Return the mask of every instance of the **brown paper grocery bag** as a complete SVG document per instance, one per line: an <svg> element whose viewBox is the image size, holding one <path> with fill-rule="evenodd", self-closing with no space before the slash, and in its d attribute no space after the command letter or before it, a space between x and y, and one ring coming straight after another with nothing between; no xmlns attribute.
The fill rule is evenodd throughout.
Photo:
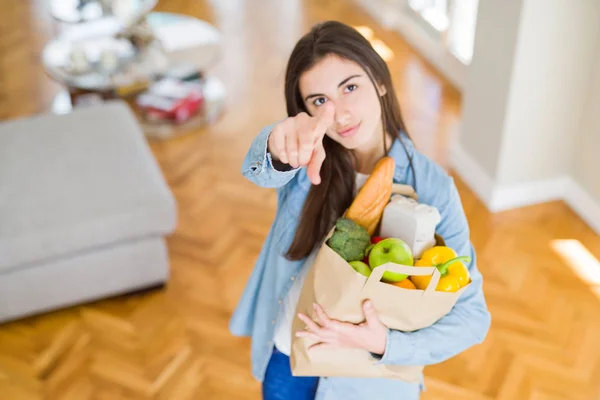
<svg viewBox="0 0 600 400"><path fill-rule="evenodd" d="M439 271L433 267L413 267L390 263L375 268L369 278L358 273L340 256L324 242L307 274L299 300L292 327L292 345L290 363L293 376L311 376L382 377L398 379L416 383L420 382L423 366L406 366L376 365L378 360L365 350L355 349L307 349L314 343L313 339L296 337L296 332L305 329L305 324L297 317L297 313L303 313L317 319L312 306L315 302L321 305L330 318L357 324L365 321L361 303L366 299L371 299L382 323L392 329L404 331L414 331L431 325L450 311L460 296L469 285L462 288L457 292L439 292L435 290L440 277ZM386 270L411 275L431 275L432 279L426 290L408 290L379 281ZM334 233L334 227L328 235L326 240ZM438 237L438 243L443 245L443 240Z"/></svg>

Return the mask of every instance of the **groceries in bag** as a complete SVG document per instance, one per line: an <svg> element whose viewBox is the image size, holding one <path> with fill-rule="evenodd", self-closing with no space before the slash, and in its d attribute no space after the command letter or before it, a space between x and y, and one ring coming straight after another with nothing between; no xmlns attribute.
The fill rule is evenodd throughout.
<svg viewBox="0 0 600 400"><path fill-rule="evenodd" d="M328 233L306 275L296 310L296 314L314 315L313 304L318 302L330 319L356 324L364 323L363 303L367 298L371 301L381 322L390 329L406 332L411 332L431 326L450 312L462 294L469 286L470 282L455 291L439 290L443 272L457 280L457 263L467 262L467 258L440 261L437 247L446 247L443 237L434 234L435 243L430 242L420 255L414 253L411 247L411 237L405 233L405 228L388 232L388 236L382 235L381 228L388 218L383 210L389 205L396 186L393 181L394 161L391 157L384 157L377 165L343 216ZM341 348L313 347L316 339L309 337L297 337L296 333L305 329L305 322L295 317L292 326L292 347L290 357L290 366L294 376L384 377L415 383L421 382L424 365L385 365L367 351L354 348ZM356 229L356 225L362 227L366 232ZM428 282L416 278L428 278Z"/></svg>
<svg viewBox="0 0 600 400"><path fill-rule="evenodd" d="M435 246L425 251L424 255L414 265L423 267L434 266L437 268L441 275L438 283L436 287L436 291L456 292L457 291L471 282L469 271L462 261L469 263L472 259L468 256L463 256L459 257L455 251L451 248L446 246ZM428 287L431 280L431 276L414 276L410 278L418 289L424 289Z"/></svg>
<svg viewBox="0 0 600 400"><path fill-rule="evenodd" d="M335 230L332 236L327 241L327 245L328 245L345 260L349 262L363 260L365 252L370 243L370 237L366 229L351 220L347 218L339 218L336 222Z"/></svg>
<svg viewBox="0 0 600 400"><path fill-rule="evenodd" d="M380 232L380 236L402 238L410 248L415 258L420 257L425 250L436 245L435 232L436 227L441 220L441 217L437 208L423 203L419 203L414 199L397 194L395 194L384 208Z"/></svg>
<svg viewBox="0 0 600 400"><path fill-rule="evenodd" d="M393 158L388 156L383 158L378 162L346 212L345 217L364 227L368 232L369 236L372 236L377 228L381 219L383 211L389 200L392 193L393 183L393 176L395 168L395 162Z"/></svg>
<svg viewBox="0 0 600 400"><path fill-rule="evenodd" d="M384 238L380 236L369 237L365 229L347 218L339 218L336 223L336 227L331 237L327 240L326 244L346 261L357 272L366 277L370 276L372 270L387 263L419 267L436 267L441 275L435 291L455 292L470 283L469 271L463 262L469 263L471 259L467 256L458 256L455 250L447 246L436 245L426 250L420 258L414 260L409 246L401 239L396 237ZM424 290L429 286L432 277L425 275L410 276L407 274L385 271L380 282L393 284L399 287L411 290L417 289Z"/></svg>
<svg viewBox="0 0 600 400"><path fill-rule="evenodd" d="M384 239L373 245L370 249L368 255L369 265L371 270L387 263L393 263L402 265L413 266L413 256L411 250L405 242L399 238L395 237L390 237ZM389 283L399 282L407 278L407 275L386 271L383 275L382 281Z"/></svg>
<svg viewBox="0 0 600 400"><path fill-rule="evenodd" d="M414 198L410 198L394 193L393 172L396 164L391 157L384 157L378 163L350 206L344 217L338 219L333 233L326 243L348 263L359 274L368 277L373 269L388 263L410 266L435 267L439 270L441 276L436 290L451 292L455 292L470 282L468 270L462 261L471 262L469 257L459 257L453 249L445 246L436 246L435 228L441 219L440 213L435 207L417 202ZM431 276L414 276L385 270L381 281L411 290L416 289L425 290L431 281ZM374 234L378 229L380 234Z"/></svg>

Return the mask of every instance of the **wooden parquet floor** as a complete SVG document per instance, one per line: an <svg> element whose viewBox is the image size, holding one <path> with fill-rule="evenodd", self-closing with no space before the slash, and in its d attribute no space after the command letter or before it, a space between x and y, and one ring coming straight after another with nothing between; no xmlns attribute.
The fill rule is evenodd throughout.
<svg viewBox="0 0 600 400"><path fill-rule="evenodd" d="M249 339L231 337L226 325L271 223L276 205L274 192L252 186L239 175L241 160L258 129L284 116L282 83L285 60L296 39L316 21L333 18L358 26L368 26L395 54L389 62L408 124L420 149L447 167L448 140L452 137L460 110L460 96L396 34L382 29L350 0L311 0L201 1L173 0L159 2L159 10L195 15L217 25L224 36L222 57L210 72L222 78L228 89L227 112L212 126L166 143L152 143L152 148L179 203L179 226L168 242L172 261L172 277L166 287L91 303L0 325L0 399L14 400L229 399L260 399L260 386L249 374ZM447 362L426 368L427 399L585 400L600 399L600 279L592 275L599 272L600 240L563 202L556 202L492 215L463 183L457 179L485 280L485 291L494 321L487 341ZM46 111L59 87L45 75L39 63L40 50L54 30L45 0L4 0L0 5L0 118L7 119Z"/></svg>

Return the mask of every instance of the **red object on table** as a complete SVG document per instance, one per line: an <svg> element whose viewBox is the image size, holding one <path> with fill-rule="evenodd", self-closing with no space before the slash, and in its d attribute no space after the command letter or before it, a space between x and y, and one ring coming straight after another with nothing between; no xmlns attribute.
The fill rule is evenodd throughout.
<svg viewBox="0 0 600 400"><path fill-rule="evenodd" d="M173 120L180 123L186 121L200 110L203 106L205 101L202 90L201 85L197 83L177 81L169 79L157 83L146 92L138 96L136 103L141 109L148 119L161 120Z"/></svg>

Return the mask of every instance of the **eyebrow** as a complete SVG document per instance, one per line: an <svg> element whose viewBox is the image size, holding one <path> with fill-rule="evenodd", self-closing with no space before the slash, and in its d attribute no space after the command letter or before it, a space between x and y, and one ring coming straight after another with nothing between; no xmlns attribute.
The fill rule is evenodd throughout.
<svg viewBox="0 0 600 400"><path fill-rule="evenodd" d="M338 84L338 88L345 84L346 83L353 78L362 76L360 74L356 74L348 77L343 80ZM312 94L305 97L305 101L307 101L312 98L315 97L325 96L323 95L325 94L317 93L316 94Z"/></svg>

